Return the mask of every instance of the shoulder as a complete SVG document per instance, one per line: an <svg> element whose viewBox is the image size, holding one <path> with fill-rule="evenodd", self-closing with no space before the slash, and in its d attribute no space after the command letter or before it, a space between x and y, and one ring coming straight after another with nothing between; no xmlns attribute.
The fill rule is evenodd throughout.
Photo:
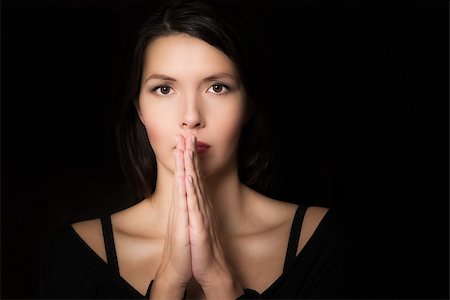
<svg viewBox="0 0 450 300"><path fill-rule="evenodd" d="M284 228L284 231L290 231L294 217L299 205L297 204L270 198L249 189L249 195L253 198L251 202L253 206L257 207L256 212L261 223L264 226L275 228ZM311 237L319 226L329 211L330 209L326 207L314 206L308 206L306 210L301 226L301 233L298 248L298 253Z"/></svg>
<svg viewBox="0 0 450 300"><path fill-rule="evenodd" d="M94 219L86 220L74 223L70 225L73 229L86 244L101 258L106 262L106 252L104 243L102 226L100 218L96 218Z"/></svg>
<svg viewBox="0 0 450 300"><path fill-rule="evenodd" d="M75 264L79 261L78 259L84 254L84 250L80 242L80 238L72 228L70 223L64 223L52 231L44 235L41 241L39 248L40 263L44 265L46 269L58 269L66 267L70 264Z"/></svg>
<svg viewBox="0 0 450 300"><path fill-rule="evenodd" d="M330 208L328 212L325 215L323 219L319 224L316 230L315 239L315 244L320 245L321 248L335 251L335 254L343 252L355 253L359 251L360 235L357 216L349 210L336 208Z"/></svg>
<svg viewBox="0 0 450 300"><path fill-rule="evenodd" d="M76 232L70 223L66 223L45 238L41 250L39 263L40 275L39 283L40 297L45 299L56 298L62 299L65 298L95 298L94 277L98 276L98 264L92 262L92 254L87 249ZM90 240L89 236L92 228L92 222L86 221L74 223L86 240Z"/></svg>
<svg viewBox="0 0 450 300"><path fill-rule="evenodd" d="M263 232L268 232L270 228L290 227L290 224L293 217L298 206L297 204L292 203L271 198L257 192L247 187L244 187L244 199L247 207L244 211L250 212L247 216L248 220ZM254 226L249 226L246 228L250 228Z"/></svg>
<svg viewBox="0 0 450 300"><path fill-rule="evenodd" d="M297 255L301 251L306 244L311 238L329 211L329 208L325 207L313 206L308 206L306 210L301 227L301 231L298 245L297 250Z"/></svg>
<svg viewBox="0 0 450 300"><path fill-rule="evenodd" d="M308 206L305 213L302 226L302 231L314 231L318 226L324 218L327 213L328 213L330 209L326 207L314 206Z"/></svg>
<svg viewBox="0 0 450 300"><path fill-rule="evenodd" d="M146 228L141 224L147 211L143 206L143 202L139 203L111 214L110 216L115 239L124 235L129 236L143 234L146 232L139 232ZM106 262L107 258L104 240L102 223L100 218L95 218L77 222L70 225L76 233L100 258Z"/></svg>

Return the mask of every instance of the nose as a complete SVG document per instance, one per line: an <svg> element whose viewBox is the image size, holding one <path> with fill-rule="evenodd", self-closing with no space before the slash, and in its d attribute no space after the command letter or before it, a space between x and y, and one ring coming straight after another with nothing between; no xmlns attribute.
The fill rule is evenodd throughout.
<svg viewBox="0 0 450 300"><path fill-rule="evenodd" d="M205 123L200 108L196 102L194 98L190 100L184 101L184 107L182 108L180 124L180 128L183 129L196 129L204 127Z"/></svg>

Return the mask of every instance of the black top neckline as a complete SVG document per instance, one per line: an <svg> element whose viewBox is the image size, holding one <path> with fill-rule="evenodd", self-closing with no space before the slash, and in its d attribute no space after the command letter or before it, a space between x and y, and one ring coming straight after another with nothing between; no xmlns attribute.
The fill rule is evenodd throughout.
<svg viewBox="0 0 450 300"><path fill-rule="evenodd" d="M311 245L315 243L316 238L329 216L331 209L329 209L324 216L313 233L300 252L296 255L294 259L291 259L289 263L285 260L285 265L282 274L275 279L273 283L266 288L261 294L262 295L268 293L272 290L288 275L290 271L303 255L303 253L307 252ZM150 290L153 280L150 283L146 295L142 294L120 275L120 273L115 271L115 267L113 267L102 259L78 234L69 223L70 232L77 237L77 239L89 253L98 263L109 270L113 269L111 273L115 279L122 283L126 288L138 296L143 297L149 296ZM308 207L298 206L293 220L289 237L288 247L286 255L291 251L289 244L294 245L291 241L293 239L297 239L293 233L294 232L300 235L302 222L298 222L298 220L302 220L305 212ZM303 212L299 213L301 209ZM295 223L297 218L297 224ZM105 242L105 248L106 246L106 240Z"/></svg>

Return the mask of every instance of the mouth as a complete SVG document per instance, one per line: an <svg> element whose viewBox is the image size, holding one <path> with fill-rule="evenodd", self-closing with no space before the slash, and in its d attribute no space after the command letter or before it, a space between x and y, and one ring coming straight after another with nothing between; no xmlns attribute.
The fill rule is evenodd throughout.
<svg viewBox="0 0 450 300"><path fill-rule="evenodd" d="M211 146L208 144L204 143L200 141L197 141L197 153L202 154L208 150Z"/></svg>

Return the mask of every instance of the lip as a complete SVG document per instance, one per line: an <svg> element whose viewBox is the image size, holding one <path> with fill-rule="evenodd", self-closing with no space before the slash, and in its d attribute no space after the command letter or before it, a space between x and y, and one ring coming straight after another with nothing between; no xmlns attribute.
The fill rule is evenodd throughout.
<svg viewBox="0 0 450 300"><path fill-rule="evenodd" d="M210 145L200 141L197 141L197 153L201 154L208 150L211 146Z"/></svg>

